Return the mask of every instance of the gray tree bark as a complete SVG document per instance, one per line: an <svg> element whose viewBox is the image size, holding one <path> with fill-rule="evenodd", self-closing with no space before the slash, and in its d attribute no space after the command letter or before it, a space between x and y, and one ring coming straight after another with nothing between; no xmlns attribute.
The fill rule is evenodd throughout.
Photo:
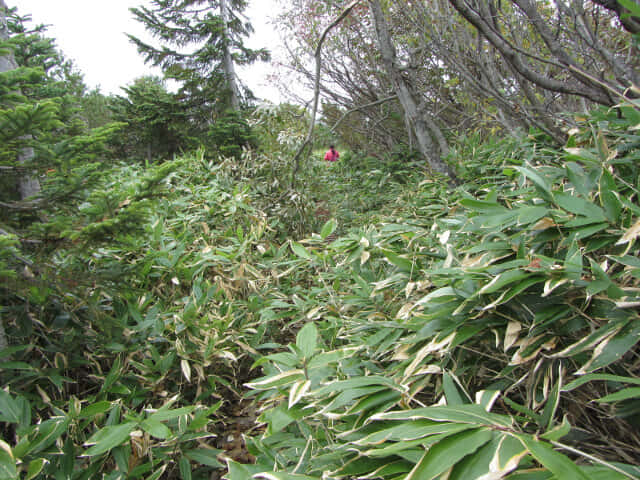
<svg viewBox="0 0 640 480"><path fill-rule="evenodd" d="M409 123L412 128L416 138L420 152L423 154L432 170L447 176L451 181L455 181L455 175L441 159L438 149L431 136L429 125L434 120L425 113L420 114L419 103L412 93L411 86L403 74L397 63L396 51L391 39L386 20L379 0L369 0L369 6L374 22L376 35L385 68L392 82L394 90L402 106Z"/></svg>
<svg viewBox="0 0 640 480"><path fill-rule="evenodd" d="M35 195L40 192L40 185L37 177L28 173L24 173L19 177L18 184L18 188L22 200ZM0 40L4 41L8 39L9 35L6 13L8 9L5 0L0 0ZM4 73L18 68L12 53L6 55L0 55L0 73ZM30 161L34 156L33 148L27 147L22 149L17 159L19 164L24 164Z"/></svg>
<svg viewBox="0 0 640 480"><path fill-rule="evenodd" d="M235 67L231 53L230 45L231 39L228 28L228 22L230 17L227 2L227 0L219 0L221 18L223 22L223 34L224 40L223 44L224 52L224 69L231 95L231 106L234 111L240 111L240 92L235 71Z"/></svg>
<svg viewBox="0 0 640 480"><path fill-rule="evenodd" d="M481 14L469 4L468 0L449 0L450 4L490 42L503 57L519 74L532 83L550 91L579 96L600 104L609 106L615 103L606 89L590 81L590 79L579 73L579 69L569 68L570 73L575 77L576 81L560 80L548 77L536 71L528 65L523 54L507 41L495 27L491 15ZM539 23L535 17L529 17L532 26L537 29L555 57L555 61L566 67L577 67L571 58L550 35L546 24ZM523 13L535 13L527 7L534 5L526 0L511 0L521 8L528 8Z"/></svg>

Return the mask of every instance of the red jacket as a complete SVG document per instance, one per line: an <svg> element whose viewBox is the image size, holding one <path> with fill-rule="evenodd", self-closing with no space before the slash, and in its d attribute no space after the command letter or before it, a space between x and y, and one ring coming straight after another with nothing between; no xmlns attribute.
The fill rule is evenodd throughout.
<svg viewBox="0 0 640 480"><path fill-rule="evenodd" d="M336 149L331 149L326 152L326 153L323 160L333 162L337 160L340 156Z"/></svg>

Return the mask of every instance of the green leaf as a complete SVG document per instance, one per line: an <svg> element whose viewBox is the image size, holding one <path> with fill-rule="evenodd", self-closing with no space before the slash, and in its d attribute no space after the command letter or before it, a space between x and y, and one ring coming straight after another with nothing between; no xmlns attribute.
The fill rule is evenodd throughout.
<svg viewBox="0 0 640 480"><path fill-rule="evenodd" d="M66 431L70 423L70 419L65 417L54 417L39 424L38 424L35 430L36 434L29 446L29 454L35 454L48 448L58 440Z"/></svg>
<svg viewBox="0 0 640 480"><path fill-rule="evenodd" d="M632 398L636 398L640 397L640 387L634 387L632 388L627 388L613 393L605 396L596 400L597 402L602 403L609 403L626 400Z"/></svg>
<svg viewBox="0 0 640 480"><path fill-rule="evenodd" d="M287 385L296 381L305 379L304 371L299 369L286 371L275 375L262 378L246 384L248 388L259 390L267 390L275 387Z"/></svg>
<svg viewBox="0 0 640 480"><path fill-rule="evenodd" d="M528 408L516 402L505 396L503 399L504 403L516 411L524 415L532 420L537 423L541 423L540 419L540 415Z"/></svg>
<svg viewBox="0 0 640 480"><path fill-rule="evenodd" d="M79 414L79 418L84 419L92 418L109 410L112 406L112 402L106 401L101 401L88 405L81 410Z"/></svg>
<svg viewBox="0 0 640 480"><path fill-rule="evenodd" d="M620 4L630 11L631 15L627 14L624 15L628 17L632 15L634 16L640 16L640 6L637 4L632 0L618 0Z"/></svg>
<svg viewBox="0 0 640 480"><path fill-rule="evenodd" d="M129 469L130 453L129 446L131 445L123 444L112 449L110 453L116 464L118 468L122 472L127 472Z"/></svg>
<svg viewBox="0 0 640 480"><path fill-rule="evenodd" d="M617 262L630 267L636 268L640 268L640 259L634 256L627 255L625 256L620 256L608 255L607 257Z"/></svg>
<svg viewBox="0 0 640 480"><path fill-rule="evenodd" d="M451 406L456 405L461 405L469 402L465 402L465 401L458 390L456 383L451 374L447 373L443 373L443 387L447 404Z"/></svg>
<svg viewBox="0 0 640 480"><path fill-rule="evenodd" d="M168 405L165 405L149 416L149 419L152 419L156 421L165 421L169 420L185 415L187 415L194 411L197 408L194 406L183 407L171 410Z"/></svg>
<svg viewBox="0 0 640 480"><path fill-rule="evenodd" d="M554 416L558 407L560 399L560 381L558 381L550 393L546 401L544 409L540 418L541 425L540 426L546 430L550 428L553 424Z"/></svg>
<svg viewBox="0 0 640 480"><path fill-rule="evenodd" d="M447 480L458 480L477 479L487 475L491 470L491 462L496 457L501 437L495 435L492 440L478 449L474 454L468 455L454 466Z"/></svg>
<svg viewBox="0 0 640 480"><path fill-rule="evenodd" d="M309 390L311 386L311 380L302 380L297 382L291 387L289 395L288 407L290 408L297 404L304 396Z"/></svg>
<svg viewBox="0 0 640 480"><path fill-rule="evenodd" d="M478 294L488 294L493 293L501 289L505 286L523 280L532 274L519 269L505 271L492 279L492 280L479 290Z"/></svg>
<svg viewBox="0 0 640 480"><path fill-rule="evenodd" d="M525 167L513 167L532 182L544 198L548 200L552 200L551 185L545 178L541 176L535 171L529 168Z"/></svg>
<svg viewBox="0 0 640 480"><path fill-rule="evenodd" d="M569 179L572 185L578 193L586 197L589 195L593 186L590 181L583 168L578 164L574 162L567 162L566 167L567 176Z"/></svg>
<svg viewBox="0 0 640 480"><path fill-rule="evenodd" d="M441 302L445 302L450 301L454 299L459 298L459 294L451 287L445 287L439 288L431 292L417 301L415 305L420 305L427 304L433 301Z"/></svg>
<svg viewBox="0 0 640 480"><path fill-rule="evenodd" d="M489 412L497 398L502 394L499 390L483 390L476 393L475 399L475 403L481 405L485 410Z"/></svg>
<svg viewBox="0 0 640 480"><path fill-rule="evenodd" d="M362 412L367 411L369 415L373 414L374 407L378 411L385 411L402 399L401 393L395 390L384 390L377 393L365 396L361 398L345 412L345 415L349 415Z"/></svg>
<svg viewBox="0 0 640 480"><path fill-rule="evenodd" d="M389 262L396 266L402 271L409 273L414 270L414 266L413 261L403 256L397 254L387 250L383 250L384 255Z"/></svg>
<svg viewBox="0 0 640 480"><path fill-rule="evenodd" d="M105 378L105 379L100 391L101 393L109 391L110 387L120 378L123 369L122 364L122 360L120 356L117 356L112 365L111 369Z"/></svg>
<svg viewBox="0 0 640 480"><path fill-rule="evenodd" d="M466 405L448 406L436 406L393 412L389 412L373 415L369 420L403 420L430 419L436 421L441 421L459 423L466 423L474 425L496 425L506 427L512 427L512 421L510 417L487 412L481 405L473 404L464 404Z"/></svg>
<svg viewBox="0 0 640 480"><path fill-rule="evenodd" d="M389 391L388 387L380 385L373 385L371 386L359 387L346 389L342 391L337 395L333 396L333 399L325 406L320 411L320 413L325 414L329 412L332 412L345 406L352 404L355 399L363 398L370 398L372 394L376 394L378 391L384 393ZM314 396L319 397L324 395L318 395L318 390L314 391Z"/></svg>
<svg viewBox="0 0 640 480"><path fill-rule="evenodd" d="M142 429L153 437L164 440L172 436L171 430L165 425L159 421L153 418L148 418L141 423Z"/></svg>
<svg viewBox="0 0 640 480"><path fill-rule="evenodd" d="M180 473L182 480L192 480L192 471L189 459L184 456L180 458L179 463L179 467Z"/></svg>
<svg viewBox="0 0 640 480"><path fill-rule="evenodd" d="M621 321L610 321L586 337L582 338L573 344L558 353L553 355L553 358L560 358L574 356L583 352L591 349L604 340L619 331L623 326L627 324L628 320Z"/></svg>
<svg viewBox="0 0 640 480"><path fill-rule="evenodd" d="M414 465L414 463L403 459L398 461L387 462L381 467L375 470L371 473L372 477L370 478L390 478L397 479L404 478L405 475L410 472ZM397 476L401 474L401 476Z"/></svg>
<svg viewBox="0 0 640 480"><path fill-rule="evenodd" d="M146 479L144 480L159 480L169 465L170 464L166 463L156 470Z"/></svg>
<svg viewBox="0 0 640 480"><path fill-rule="evenodd" d="M624 383L628 383L640 385L640 378L619 376L615 375L607 374L586 374L564 386L561 391L570 391L581 386L582 385L591 381L606 381Z"/></svg>
<svg viewBox="0 0 640 480"><path fill-rule="evenodd" d="M311 254L307 251L305 247L298 243L291 241L290 243L292 251L299 257L304 259L311 260L312 260L312 258Z"/></svg>
<svg viewBox="0 0 640 480"><path fill-rule="evenodd" d="M518 215L518 211L514 210L507 210L501 214L492 214L480 215L471 219L474 224L478 224L487 229L494 228L505 228L505 226L512 225L517 222Z"/></svg>
<svg viewBox="0 0 640 480"><path fill-rule="evenodd" d="M343 349L326 352L318 353L311 358L307 364L307 368L320 368L325 367L333 363L339 362L339 361L353 353L357 349L347 348L343 348Z"/></svg>
<svg viewBox="0 0 640 480"><path fill-rule="evenodd" d="M532 468L527 470L517 471L512 473L508 476L508 480L556 480L552 473L546 470L539 468Z"/></svg>
<svg viewBox="0 0 640 480"><path fill-rule="evenodd" d="M526 448L516 439L509 435L505 434L494 435L492 440L483 446L476 452L466 457L454 467L448 480L461 480L485 478L488 479L497 479L502 478L517 467L527 452Z"/></svg>
<svg viewBox="0 0 640 480"><path fill-rule="evenodd" d="M18 345L16 346L8 347L4 349L0 350L0 358L10 357L16 353L27 349L31 346L27 345Z"/></svg>
<svg viewBox="0 0 640 480"><path fill-rule="evenodd" d="M95 456L106 452L117 446L127 442L130 434L137 426L137 422L127 422L127 423L111 426L104 427L94 434L85 442L84 446L93 445L84 454L83 456Z"/></svg>
<svg viewBox="0 0 640 480"><path fill-rule="evenodd" d="M350 479L373 478L379 478L376 476L371 476L371 472L377 471L389 464L389 458L370 458L369 452L365 452L363 456L354 458L348 461L335 472L330 472L330 476L328 478ZM417 456L416 462L421 457ZM406 469L405 473L410 469ZM406 451L401 453L406 454Z"/></svg>
<svg viewBox="0 0 640 480"><path fill-rule="evenodd" d="M559 480L589 480L589 478L566 456L553 450L549 445L527 435L521 434L516 436L529 451L533 457L552 473Z"/></svg>
<svg viewBox="0 0 640 480"><path fill-rule="evenodd" d="M302 353L305 359L308 359L312 357L317 345L318 332L316 327L313 322L309 322L299 331L296 337L296 345Z"/></svg>
<svg viewBox="0 0 640 480"><path fill-rule="evenodd" d="M425 448L438 442L451 434L461 431L468 430L468 426L458 425L459 429L455 432L438 435L434 435L414 440L385 444L386 446L376 446L361 453L365 456L378 459L387 459L392 456L400 456L408 460L412 463L411 470L420 460L424 454Z"/></svg>
<svg viewBox="0 0 640 480"><path fill-rule="evenodd" d="M260 415L259 420L260 421L268 424L267 435L272 435L283 430L285 428L291 423L304 417L304 414L299 406L295 406L290 409L288 408L286 403L281 403L278 407L265 411Z"/></svg>
<svg viewBox="0 0 640 480"><path fill-rule="evenodd" d="M592 358L584 365L580 369L577 373L590 373L621 359L623 355L633 347L640 339L640 322L630 322L628 325L612 337L606 338L594 351Z"/></svg>
<svg viewBox="0 0 640 480"><path fill-rule="evenodd" d="M554 197L557 205L566 210L574 214L587 217L590 223L596 223L605 222L607 219L604 212L601 207L580 197L575 196L565 193L556 193Z"/></svg>
<svg viewBox="0 0 640 480"><path fill-rule="evenodd" d="M263 473L254 474L253 477L254 479L277 480L321 480L321 477L313 477L305 475L285 473L286 472L261 472Z"/></svg>
<svg viewBox="0 0 640 480"><path fill-rule="evenodd" d="M229 480L248 480L253 478L253 475L263 472L270 469L261 465L245 464L241 464L234 461L230 459L227 459L228 473L224 476Z"/></svg>
<svg viewBox="0 0 640 480"><path fill-rule="evenodd" d="M542 438L549 441L557 441L567 435L571 432L571 426L566 416L565 416L562 423L554 428L539 436Z"/></svg>
<svg viewBox="0 0 640 480"><path fill-rule="evenodd" d="M604 168L602 174L600 181L600 201L604 210L608 220L612 223L616 223L619 221L622 210L622 204L619 199L615 190L616 186L615 181L611 173Z"/></svg>
<svg viewBox="0 0 640 480"><path fill-rule="evenodd" d="M446 438L430 448L416 466L405 479L407 480L432 480L452 467L466 456L474 452L493 438L493 433L485 429L477 429L463 432Z"/></svg>
<svg viewBox="0 0 640 480"><path fill-rule="evenodd" d="M383 429L367 435L352 442L356 445L364 446L369 445L379 445L386 441L393 442L406 442L416 440L434 435L449 434L454 434L469 429L477 428L475 425L451 423L445 422L438 422L427 420L411 420L413 421L399 422L399 425Z"/></svg>
<svg viewBox="0 0 640 480"><path fill-rule="evenodd" d="M295 354L288 352L281 352L269 355L260 358L253 363L252 368L254 368L270 361L290 368L298 365L299 359Z"/></svg>
<svg viewBox="0 0 640 480"><path fill-rule="evenodd" d="M598 224L591 225L581 228L572 231L571 236L571 240L576 241L588 238L610 227L608 223L596 223Z"/></svg>
<svg viewBox="0 0 640 480"><path fill-rule="evenodd" d="M636 466L626 465L618 463L615 466L621 471L615 471L612 469L605 466L596 465L590 466L581 465L580 467L590 480L635 480L640 478L640 468Z"/></svg>
<svg viewBox="0 0 640 480"><path fill-rule="evenodd" d="M459 203L466 208L473 211L481 213L496 214L501 214L505 213L508 209L499 203L485 200L480 200L472 198L465 198L459 201Z"/></svg>
<svg viewBox="0 0 640 480"><path fill-rule="evenodd" d="M13 480L18 478L18 472L16 466L16 462L12 455L3 448L0 447L0 479L7 480Z"/></svg>
<svg viewBox="0 0 640 480"><path fill-rule="evenodd" d="M48 463L46 459L42 458L37 458L39 459L32 460L29 464L26 475L24 480L31 480L40 474L46 463Z"/></svg>
<svg viewBox="0 0 640 480"><path fill-rule="evenodd" d="M527 225L536 222L547 215L549 212L549 208L542 206L527 206L517 210L518 215L517 220L519 225Z"/></svg>
<svg viewBox="0 0 640 480"><path fill-rule="evenodd" d="M60 462L58 464L58 469L60 474L63 475L63 478L72 478L75 466L76 460L76 446L70 436L67 436L62 449L62 454Z"/></svg>
<svg viewBox="0 0 640 480"><path fill-rule="evenodd" d="M566 276L572 280L576 281L581 279L583 271L583 259L581 251L579 247L576 242L572 242L572 243L568 249L565 258L564 264L565 272Z"/></svg>
<svg viewBox="0 0 640 480"><path fill-rule="evenodd" d="M315 390L315 395L321 397L330 393L340 392L356 388L374 385L386 386L395 390L403 391L406 389L396 383L390 378L382 376L371 375L371 376L354 377L350 379L331 382L326 385Z"/></svg>
<svg viewBox="0 0 640 480"><path fill-rule="evenodd" d="M494 459L497 470L501 472L508 472L516 468L521 460L527 453L526 448L518 441L519 440L508 434L504 434L500 440L500 445L497 452L497 457Z"/></svg>
<svg viewBox="0 0 640 480"><path fill-rule="evenodd" d="M27 400L20 396L12 397L9 393L4 390L0 389L0 421L10 423L17 423L19 424L30 420L30 406Z"/></svg>
<svg viewBox="0 0 640 480"><path fill-rule="evenodd" d="M337 223L335 219L332 218L327 221L324 225L321 230L320 235L323 240L325 239L335 231L337 227Z"/></svg>
<svg viewBox="0 0 640 480"><path fill-rule="evenodd" d="M183 452L186 457L191 460L199 464L206 465L210 467L217 468L221 468L224 466L218 461L217 456L224 451L216 449L198 448L195 449L187 450Z"/></svg>

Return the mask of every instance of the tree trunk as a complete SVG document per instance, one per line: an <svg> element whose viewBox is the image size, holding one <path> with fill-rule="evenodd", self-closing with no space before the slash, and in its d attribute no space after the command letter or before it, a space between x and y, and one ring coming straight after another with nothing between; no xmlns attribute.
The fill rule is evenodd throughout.
<svg viewBox="0 0 640 480"><path fill-rule="evenodd" d="M614 103L607 89L595 84L583 75L569 67L575 66L566 52L562 50L557 42L551 42L552 38L544 36L548 33L547 25L530 23L535 28L543 28L539 32L545 42L549 41L550 48L556 60L566 66L574 77L578 77L580 81L559 80L538 72L527 63L525 55L511 45L494 26L492 15L484 15L480 13L464 0L449 0L450 4L491 43L507 62L512 65L515 70L527 80L543 89L555 92L584 97L592 101L603 105L610 106ZM523 0L520 4L524 5L528 3ZM518 0L511 0L516 4Z"/></svg>
<svg viewBox="0 0 640 480"><path fill-rule="evenodd" d="M6 13L8 9L4 0L0 0L0 41L5 41L9 38L9 34L6 16ZM2 73L15 69L17 66L14 59L12 54L8 53L10 54L4 55L0 55L0 73Z"/></svg>
<svg viewBox="0 0 640 480"><path fill-rule="evenodd" d="M397 64L396 50L392 42L382 8L379 0L369 0L370 10L374 21L376 35L385 68L392 82L394 90L402 106L409 123L413 130L420 150L426 159L431 169L447 176L451 181L455 181L455 175L441 159L436 146L430 134L429 121L433 121L430 117L427 121L420 113L417 101L412 94L409 82L405 78Z"/></svg>
<svg viewBox="0 0 640 480"><path fill-rule="evenodd" d="M22 200L37 194L40 190L40 185L37 177L25 172L18 180L18 188ZM0 0L0 40L5 42L9 37L9 33L7 24L6 13L8 9L4 0ZM16 69L17 65L12 53L9 52L5 55L0 55L0 74ZM25 147L21 151L18 156L17 160L19 164L24 164L33 159L34 155L33 149L29 147ZM31 137L27 136L22 138L27 140Z"/></svg>
<svg viewBox="0 0 640 480"><path fill-rule="evenodd" d="M25 173L19 177L18 184L18 189L22 200L24 200L38 194L41 188L37 176ZM18 163L23 164L32 160L34 156L34 150L30 147L23 147L18 157ZM31 139L31 136L25 136L25 140Z"/></svg>
<svg viewBox="0 0 640 480"><path fill-rule="evenodd" d="M235 111L240 111L240 93L237 81L237 77L235 72L235 68L230 47L231 39L228 28L229 14L227 0L220 0L220 13L223 24L223 37L224 59L224 68L230 92L231 107Z"/></svg>

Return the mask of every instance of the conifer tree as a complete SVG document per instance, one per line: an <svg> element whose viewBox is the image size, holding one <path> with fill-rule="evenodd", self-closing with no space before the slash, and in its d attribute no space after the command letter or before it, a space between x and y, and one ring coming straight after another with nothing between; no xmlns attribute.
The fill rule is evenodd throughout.
<svg viewBox="0 0 640 480"><path fill-rule="evenodd" d="M51 108L40 108L40 105L21 105L24 98L21 93L21 86L37 81L40 76L40 71L26 68L19 69L13 53L14 47L9 41L9 26L8 17L10 12L4 0L0 0L0 139L3 145L0 149L0 160L9 163L5 167L14 171L21 170L18 176L17 186L21 199L25 199L34 195L40 191L40 185L36 176L29 171L29 165L34 156L33 149L29 145L31 130L39 124L51 121Z"/></svg>
<svg viewBox="0 0 640 480"><path fill-rule="evenodd" d="M236 111L240 109L243 93L235 72L235 65L248 65L259 59L266 60L269 56L265 49L254 50L245 47L243 41L252 31L250 23L243 21L242 14L247 5L247 0L153 0L151 8L143 7L131 9L136 19L144 24L146 29L161 42L161 46L152 46L133 36L128 36L145 58L146 62L162 68L166 78L176 80L180 86L179 95L200 121L230 109ZM244 89L245 97L251 93Z"/></svg>
<svg viewBox="0 0 640 480"><path fill-rule="evenodd" d="M154 76L137 78L132 84L123 89L127 96L118 96L113 99L112 106L114 120L126 122L128 126L122 133L116 141L116 147L123 158L146 159L147 163L158 159L163 160L170 159L176 154L194 147L192 138L198 126L188 121L187 114L181 107L178 99L168 91L162 79Z"/></svg>

